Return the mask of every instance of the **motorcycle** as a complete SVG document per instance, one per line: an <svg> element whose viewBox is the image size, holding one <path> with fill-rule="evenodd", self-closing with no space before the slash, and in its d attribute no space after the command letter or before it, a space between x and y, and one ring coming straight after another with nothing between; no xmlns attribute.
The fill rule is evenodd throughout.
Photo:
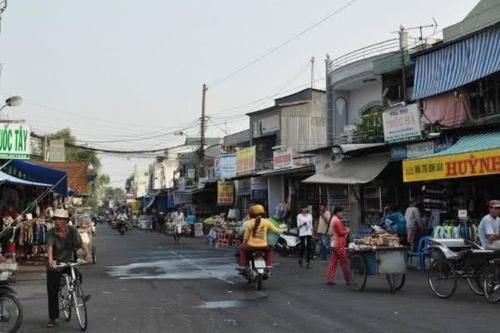
<svg viewBox="0 0 500 333"><path fill-rule="evenodd" d="M251 254L249 262L249 266L247 270L242 272L243 277L247 279L248 284L256 283L256 289L261 291L263 281L269 278L269 273L266 269L265 253L261 251L256 251Z"/></svg>
<svg viewBox="0 0 500 333"><path fill-rule="evenodd" d="M127 222L123 219L121 219L119 223L120 224L118 229L122 236L124 235L126 230L127 230L127 224L126 226Z"/></svg>
<svg viewBox="0 0 500 333"><path fill-rule="evenodd" d="M301 246L301 241L299 237L297 232L292 229L291 231L282 233L279 237L275 247L276 250L280 256L299 255Z"/></svg>

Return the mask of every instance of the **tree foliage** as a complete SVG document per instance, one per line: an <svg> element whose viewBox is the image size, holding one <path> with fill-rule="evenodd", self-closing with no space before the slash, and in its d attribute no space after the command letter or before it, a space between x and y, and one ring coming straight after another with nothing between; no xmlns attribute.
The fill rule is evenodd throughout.
<svg viewBox="0 0 500 333"><path fill-rule="evenodd" d="M384 134L383 130L383 126L382 115L385 110L385 108L381 106L376 106L371 108L368 112L363 113L358 120L356 125L357 129L357 133L358 139L360 143L364 143L383 142Z"/></svg>
<svg viewBox="0 0 500 333"><path fill-rule="evenodd" d="M89 166L92 166L88 173L94 173L95 177L94 181L90 182L89 187L89 192L90 196L84 199L84 205L94 207L92 208L97 208L102 199L105 192L105 188L110 184L110 176L101 173L101 162L98 154L94 151L73 147L65 147L66 160L69 162L83 161L87 162ZM65 128L54 133L48 136L48 140L63 139L66 143L75 144L76 142L76 137L72 134L71 129Z"/></svg>
<svg viewBox="0 0 500 333"><path fill-rule="evenodd" d="M66 159L69 161L85 161L94 167L95 170L99 170L101 166L100 159L95 151L72 147L65 147ZM66 143L75 144L77 138L72 134L71 129L65 128L54 133L48 136L48 140L59 139L64 139Z"/></svg>

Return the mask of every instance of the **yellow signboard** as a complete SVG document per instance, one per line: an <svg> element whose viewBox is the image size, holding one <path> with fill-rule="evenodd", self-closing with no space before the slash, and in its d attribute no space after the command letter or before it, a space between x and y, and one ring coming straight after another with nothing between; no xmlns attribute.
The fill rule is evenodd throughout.
<svg viewBox="0 0 500 333"><path fill-rule="evenodd" d="M500 148L494 150L490 150L452 155L432 157L424 159L408 160L403 161L403 182L412 182L443 179L447 179L467 177L487 175L500 174Z"/></svg>
<svg viewBox="0 0 500 333"><path fill-rule="evenodd" d="M236 171L237 175L248 174L255 172L256 148L257 147L253 146L252 147L240 149L236 155Z"/></svg>
<svg viewBox="0 0 500 333"><path fill-rule="evenodd" d="M220 205L232 205L234 202L234 189L233 182L229 181L220 181L218 182L217 191L217 204Z"/></svg>

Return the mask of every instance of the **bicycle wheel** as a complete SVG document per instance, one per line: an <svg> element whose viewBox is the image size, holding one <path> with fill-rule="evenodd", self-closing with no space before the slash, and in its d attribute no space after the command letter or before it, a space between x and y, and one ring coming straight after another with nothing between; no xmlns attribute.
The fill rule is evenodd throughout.
<svg viewBox="0 0 500 333"><path fill-rule="evenodd" d="M486 298L489 302L495 303L500 301L500 265L496 264L490 264L485 270L483 286L484 290L484 294Z"/></svg>
<svg viewBox="0 0 500 333"><path fill-rule="evenodd" d="M466 280L470 288L475 294L479 296L483 296L484 294L484 276L487 267L484 265L478 269L473 272L472 276L468 277Z"/></svg>
<svg viewBox="0 0 500 333"><path fill-rule="evenodd" d="M448 298L453 295L457 287L457 280L456 273L452 265L446 260L438 259L432 263L428 275L428 282L431 289L435 294L437 296L441 298Z"/></svg>
<svg viewBox="0 0 500 333"><path fill-rule="evenodd" d="M356 254L351 256L350 261L351 283L351 287L355 290L359 291L363 291L366 285L367 277L368 273L367 266L365 259L362 255Z"/></svg>
<svg viewBox="0 0 500 333"><path fill-rule="evenodd" d="M72 294L73 302L74 302L75 312L79 326L80 326L81 331L85 331L87 327L88 322L87 321L87 311L83 293L79 281L74 281L74 290Z"/></svg>
<svg viewBox="0 0 500 333"><path fill-rule="evenodd" d="M389 285L391 293L395 293L396 291L400 291L404 285L405 281L405 274L386 274L386 279Z"/></svg>
<svg viewBox="0 0 500 333"><path fill-rule="evenodd" d="M13 333L17 332L21 325L22 324L23 316L22 306L18 300L14 295L8 293L0 295L0 332L4 332Z"/></svg>
<svg viewBox="0 0 500 333"><path fill-rule="evenodd" d="M71 320L72 310L72 301L70 292L69 292L67 284L65 282L61 284L59 292L59 305L60 311L62 311L64 318L67 322Z"/></svg>

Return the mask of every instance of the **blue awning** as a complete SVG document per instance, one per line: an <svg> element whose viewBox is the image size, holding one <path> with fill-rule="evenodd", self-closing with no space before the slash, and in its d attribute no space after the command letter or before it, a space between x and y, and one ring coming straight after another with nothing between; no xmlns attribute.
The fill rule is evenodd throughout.
<svg viewBox="0 0 500 333"><path fill-rule="evenodd" d="M452 90L500 71L500 29L493 29L471 37L467 39L421 56L416 59L413 98L420 99L439 94Z"/></svg>
<svg viewBox="0 0 500 333"><path fill-rule="evenodd" d="M51 187L52 185L44 183L41 183L24 180L10 175L1 171L0 172L0 184L8 183L12 184L27 185L32 186L47 187Z"/></svg>
<svg viewBox="0 0 500 333"><path fill-rule="evenodd" d="M68 183L67 176L66 172L49 168L39 165L20 160L12 160L9 164L9 170L11 166L12 167L25 176L26 180L34 182L49 184L53 187L53 191L58 194L67 198L68 194Z"/></svg>
<svg viewBox="0 0 500 333"><path fill-rule="evenodd" d="M156 199L156 195L152 195L154 196L147 196L142 199L142 207L143 209L147 209L151 208L154 203Z"/></svg>
<svg viewBox="0 0 500 333"><path fill-rule="evenodd" d="M465 153L470 153L480 151L496 149L500 149L500 132L493 132L491 133L487 133L472 135L465 136L460 138L455 144L444 150L440 152L417 158L418 159L425 157L431 157L451 155Z"/></svg>

